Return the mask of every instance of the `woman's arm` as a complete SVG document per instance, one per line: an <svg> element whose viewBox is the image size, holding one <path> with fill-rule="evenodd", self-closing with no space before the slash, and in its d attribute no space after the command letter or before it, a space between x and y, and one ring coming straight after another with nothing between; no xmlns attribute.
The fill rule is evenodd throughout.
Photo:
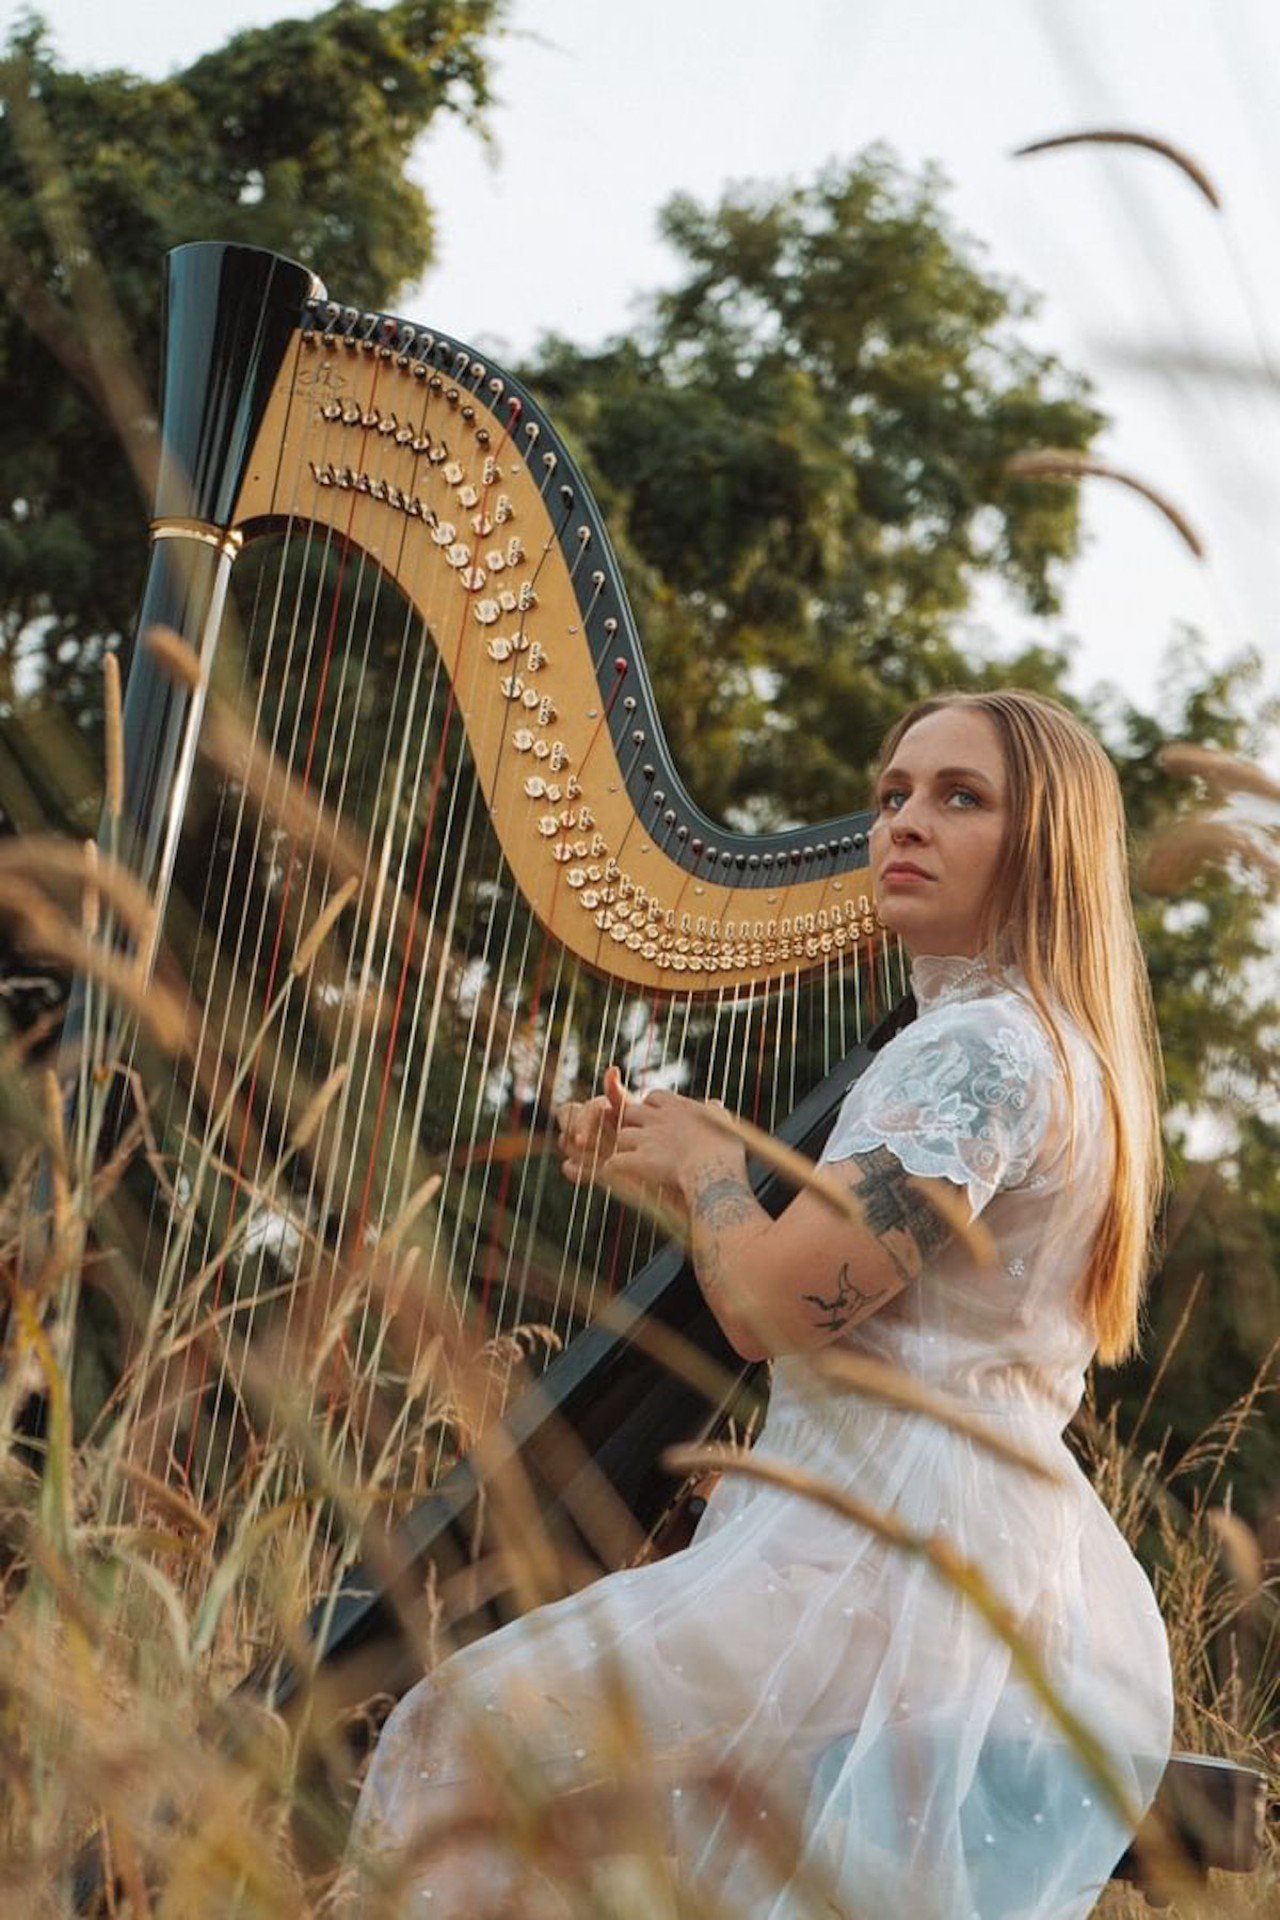
<svg viewBox="0 0 1280 1920"><path fill-rule="evenodd" d="M890 1149L880 1148L823 1167L824 1177L841 1185L859 1212L855 1223L812 1190L802 1191L776 1220L770 1217L750 1193L744 1149L724 1137L700 1104L669 1093L631 1104L621 1115L610 1173L622 1188L638 1182L678 1186L688 1209L692 1259L699 1283L726 1336L743 1358L752 1360L815 1349L831 1342L902 1290L950 1237L961 1192L950 1183L909 1176Z"/></svg>

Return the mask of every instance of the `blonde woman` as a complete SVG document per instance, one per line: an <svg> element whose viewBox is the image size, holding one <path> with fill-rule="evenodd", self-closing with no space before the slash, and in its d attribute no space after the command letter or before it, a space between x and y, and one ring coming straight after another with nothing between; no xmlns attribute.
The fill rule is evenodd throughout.
<svg viewBox="0 0 1280 1920"><path fill-rule="evenodd" d="M568 1175L664 1189L686 1209L698 1283L739 1353L773 1361L770 1405L756 1454L815 1475L981 1568L1054 1691L1052 1706L976 1608L930 1564L796 1493L726 1475L685 1552L611 1577L460 1652L408 1696L388 1722L362 1794L355 1835L369 1891L362 1913L567 1915L583 1894L562 1824L559 1869L516 1843L509 1794L562 1796L561 1811L614 1810L647 1787L642 1825L703 1911L743 1920L900 1915L906 1920L1084 1920L1155 1789L1170 1749L1171 1695L1166 1637L1148 1582L1062 1440L1093 1355L1115 1362L1133 1350L1160 1174L1157 1056L1146 980L1128 898L1124 826L1116 777L1100 746L1055 702L1013 691L937 698L908 713L885 742L871 846L878 913L909 949L918 1017L887 1044L845 1099L822 1159L860 1208L856 1227L807 1190L772 1220L752 1198L742 1153L695 1102L668 1093L630 1102L613 1075L603 1095L561 1117ZM886 1362L939 1392L1040 1465L1034 1474L946 1423L848 1393L809 1363L835 1345ZM1079 1761L1059 1708L1099 1739L1129 1819ZM619 1700L633 1744L618 1748Z"/></svg>

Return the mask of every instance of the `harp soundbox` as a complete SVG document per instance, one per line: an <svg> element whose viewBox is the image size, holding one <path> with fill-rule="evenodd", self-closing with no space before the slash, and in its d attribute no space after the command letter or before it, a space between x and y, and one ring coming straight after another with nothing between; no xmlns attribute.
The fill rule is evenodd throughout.
<svg viewBox="0 0 1280 1920"><path fill-rule="evenodd" d="M125 702L126 796L122 851L156 902L156 967L188 997L192 1042L151 1111L158 1178L138 1194L146 1323L122 1363L108 1451L107 1488L122 1508L165 1479L227 1528L294 1503L299 1519L280 1529L278 1576L315 1614L315 1645L352 1644L385 1622L385 1604L330 1493L315 1497L315 1450L392 1525L399 1565L431 1557L442 1580L476 1564L475 1477L467 1447L507 1398L517 1353L537 1379L506 1411L536 1484L565 1480L564 1434L610 1488L633 1536L648 1529L672 1493L658 1460L664 1442L707 1430L718 1396L634 1336L656 1326L738 1375L679 1253L646 1218L561 1179L547 1130L555 1104L598 1087L606 1063L621 1059L633 1083L717 1096L746 1118L813 1152L883 1017L905 991L901 957L881 942L866 888L868 815L754 836L715 824L690 798L670 757L614 554L586 484L556 430L520 382L448 336L333 302L305 268L255 249L210 244L182 247L169 258L160 471L149 569ZM483 1406L450 1407L439 1332L469 1302L482 1320ZM236 1593L232 1632L242 1648L270 1642L261 1581ZM200 663L191 682L176 679L143 642L158 627L181 635ZM299 964L311 927L332 908L329 936ZM591 1552L604 1564L629 1550L623 1529ZM290 805L273 807L254 780L264 766ZM273 1368L289 1389L271 1406ZM482 1605L505 1604L501 1578Z"/></svg>

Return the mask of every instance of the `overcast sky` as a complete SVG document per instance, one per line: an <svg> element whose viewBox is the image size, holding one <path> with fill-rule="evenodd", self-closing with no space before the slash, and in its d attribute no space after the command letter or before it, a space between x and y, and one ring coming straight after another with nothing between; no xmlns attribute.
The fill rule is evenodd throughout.
<svg viewBox="0 0 1280 1920"><path fill-rule="evenodd" d="M638 296L672 278L676 265L656 238L656 209L677 189L711 200L729 180L807 178L883 139L911 166L936 159L953 182L956 216L988 248L990 265L1044 295L1036 338L1092 377L1112 424L1102 454L1158 484L1201 531L1210 557L1198 566L1149 506L1102 481L1087 490L1088 544L1053 632L1077 642L1076 684L1109 680L1148 701L1162 653L1178 622L1199 627L1215 659L1246 645L1263 650L1275 686L1280 567L1280 295L1280 129L1274 109L1280 70L1280 9L1263 0L795 0L514 0L509 38L496 49L495 155L452 126L427 138L413 164L439 216L440 259L425 282L399 301L405 314L513 358L549 329L592 343L626 322ZM167 73L246 25L317 10L311 0L228 0L214 11L134 0L42 0L66 62ZM1031 139L1092 125L1155 132L1193 153L1221 191L1225 210L1217 215L1171 165L1147 153L1087 150L1014 161L1010 150ZM978 618L1003 645L1027 637L1034 625L1002 596L985 596ZM342 297L341 261L312 261L335 295ZM1228 363L1233 380L1185 370L1194 359Z"/></svg>

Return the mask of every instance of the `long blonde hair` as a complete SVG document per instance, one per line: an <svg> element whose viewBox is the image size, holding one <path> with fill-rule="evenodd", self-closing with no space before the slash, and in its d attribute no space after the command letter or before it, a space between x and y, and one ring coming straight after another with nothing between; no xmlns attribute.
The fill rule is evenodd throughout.
<svg viewBox="0 0 1280 1920"><path fill-rule="evenodd" d="M1081 1305L1093 1324L1101 1360L1116 1364L1137 1347L1140 1309L1152 1252L1154 1222L1164 1180L1160 1109L1163 1076L1150 988L1130 899L1125 820L1117 775L1103 748L1066 708L1046 697L1019 690L942 694L918 704L894 725L880 752L886 767L908 729L931 712L956 706L985 713L998 730L1007 774L1010 818L1000 881L983 914L984 949L993 960L1020 968L1065 1066L1066 1054L1054 1009L1059 1008L1090 1039L1101 1069L1114 1143L1114 1178L1082 1284Z"/></svg>

